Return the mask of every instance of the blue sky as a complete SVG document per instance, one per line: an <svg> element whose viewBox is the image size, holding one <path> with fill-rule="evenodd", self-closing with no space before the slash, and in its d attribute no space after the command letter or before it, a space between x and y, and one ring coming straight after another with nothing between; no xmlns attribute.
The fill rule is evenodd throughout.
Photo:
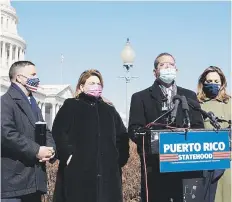
<svg viewBox="0 0 232 202"><path fill-rule="evenodd" d="M231 82L230 58L231 52L231 33L230 2L152 2L12 2L12 6L16 9L19 19L18 32L27 41L27 51L26 58L36 63L38 72L41 80L41 84L61 84L61 75L60 54L64 54L63 73L63 84L70 84L74 88L81 73L86 69L95 68L102 72L105 84L104 96L111 100L120 112L125 112L125 81L116 77L124 75L120 55L128 36L136 53L134 67L130 74L140 77L130 83L129 88L128 98L135 92L146 88L152 85L154 78L152 71L155 57L162 52L169 52L175 57L179 71L176 84L195 91L199 75L210 65L215 65L221 67L226 75L230 88Z"/></svg>

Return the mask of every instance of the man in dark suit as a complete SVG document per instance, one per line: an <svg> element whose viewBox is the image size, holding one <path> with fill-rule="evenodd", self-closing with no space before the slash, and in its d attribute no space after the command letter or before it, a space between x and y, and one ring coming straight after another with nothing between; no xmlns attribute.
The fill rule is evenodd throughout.
<svg viewBox="0 0 232 202"><path fill-rule="evenodd" d="M46 145L41 145L37 140L39 140L35 129L38 128L35 123L39 121L43 122L43 118L40 110L32 93L36 91L40 82L36 74L35 66L32 62L26 61L18 61L12 65L9 71L9 76L11 83L11 85L6 93L1 98L1 201L6 202L40 202L42 194L46 193L47 189L47 179L45 165L45 161L51 161L55 154L55 144L51 134L47 129L44 130Z"/></svg>
<svg viewBox="0 0 232 202"><path fill-rule="evenodd" d="M192 91L177 86L175 81L177 70L174 57L167 53L161 53L156 59L154 63L154 73L156 79L152 86L146 89L132 95L130 111L129 126L128 131L131 139L136 143L141 162L141 194L142 202L148 202L146 199L146 189L144 175L144 166L142 152L142 145L141 138L134 133L138 128L146 126L149 123L153 121L169 110L173 108L172 98L176 95L182 95L197 101L196 94ZM159 158L157 154L146 153L146 165L148 184L148 194L149 202L181 202L186 201L203 202L203 188L204 184L202 176L202 172L166 173L160 173L159 168ZM191 125L191 128L204 128L202 118L200 113L191 109L190 109L189 113ZM176 119L172 126L178 127L182 127L184 123L183 122L184 116L181 107L178 107ZM166 116L157 122L164 125L170 122L170 116ZM156 130L164 129L164 126L154 126L153 129ZM148 151L147 144L147 138L145 138L145 150Z"/></svg>

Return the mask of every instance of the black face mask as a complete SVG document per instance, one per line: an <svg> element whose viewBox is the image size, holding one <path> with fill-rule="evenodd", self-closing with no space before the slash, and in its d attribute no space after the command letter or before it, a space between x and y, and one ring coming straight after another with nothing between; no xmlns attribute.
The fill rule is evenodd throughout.
<svg viewBox="0 0 232 202"><path fill-rule="evenodd" d="M203 90L207 97L209 98L213 98L217 97L218 94L220 89L220 84L209 83L205 83L203 86Z"/></svg>

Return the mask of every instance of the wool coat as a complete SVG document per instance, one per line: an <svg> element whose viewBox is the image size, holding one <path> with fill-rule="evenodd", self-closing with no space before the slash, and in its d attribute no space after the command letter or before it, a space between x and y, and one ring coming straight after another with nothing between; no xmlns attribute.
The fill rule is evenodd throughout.
<svg viewBox="0 0 232 202"><path fill-rule="evenodd" d="M121 167L125 165L129 156L129 140L126 129L119 114L114 107L104 102L101 98L97 98L81 93L78 98L67 99L59 111L54 121L52 133L57 146L57 154L60 161L57 178L54 201L71 202L122 202ZM67 161L71 154L72 156L70 163L67 166Z"/></svg>

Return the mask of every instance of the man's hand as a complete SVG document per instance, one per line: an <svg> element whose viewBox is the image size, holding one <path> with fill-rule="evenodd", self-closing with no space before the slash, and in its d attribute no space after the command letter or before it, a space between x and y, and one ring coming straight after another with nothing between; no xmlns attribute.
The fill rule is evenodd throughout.
<svg viewBox="0 0 232 202"><path fill-rule="evenodd" d="M47 157L40 160L38 161L41 162L45 162L50 160L54 158L55 154L55 151L54 153L51 157L47 158Z"/></svg>
<svg viewBox="0 0 232 202"><path fill-rule="evenodd" d="M36 156L39 160L41 162L49 161L50 159L54 157L55 153L54 149L52 148L54 147L51 147L41 146L37 155Z"/></svg>

